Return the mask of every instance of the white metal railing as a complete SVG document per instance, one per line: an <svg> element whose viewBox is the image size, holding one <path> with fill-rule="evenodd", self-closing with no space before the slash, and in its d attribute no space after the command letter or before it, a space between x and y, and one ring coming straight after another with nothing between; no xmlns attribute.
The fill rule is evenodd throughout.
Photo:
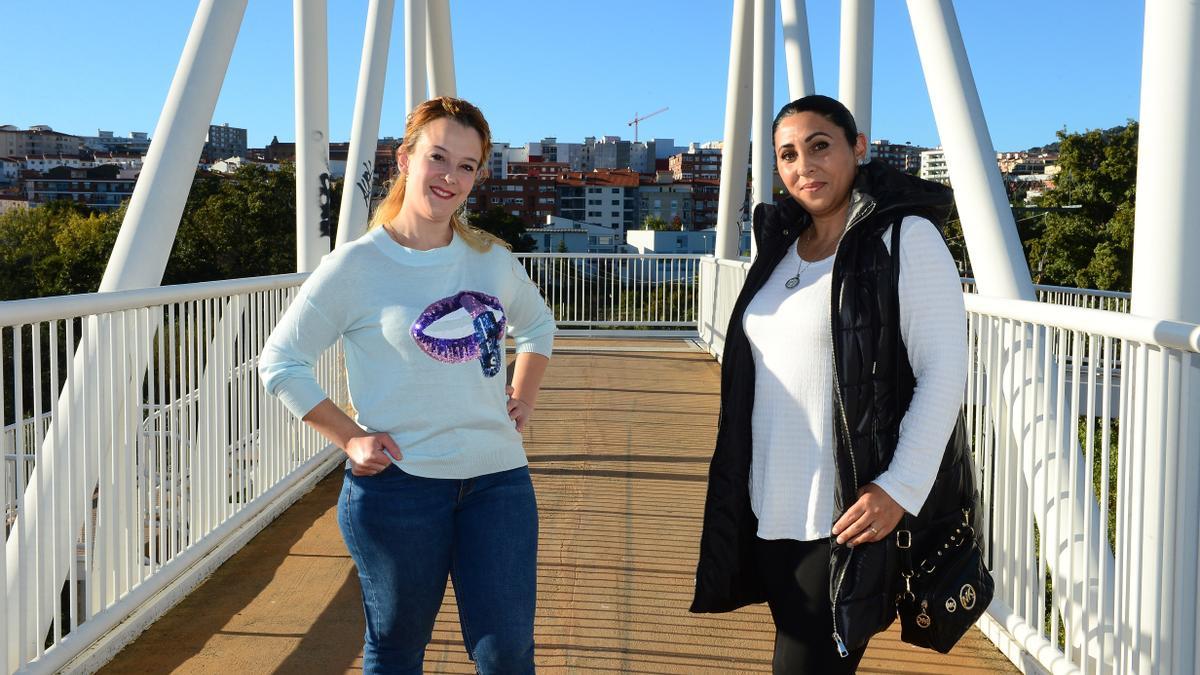
<svg viewBox="0 0 1200 675"><path fill-rule="evenodd" d="M51 671L65 663L230 537L232 531L338 455L316 433L305 428L263 391L254 371L259 349L305 275L286 276L158 289L0 303L0 388L7 509L6 556L0 560L3 635L0 658L8 670ZM1142 643L1154 630L1137 607L1154 604L1155 589L1127 581L1156 569L1158 548L1139 545L1142 532L1167 525L1139 520L1149 458L1167 451L1149 444L1147 393L1168 409L1198 390L1200 328L1103 311L982 297L966 294L972 350L967 403L985 505L988 552L997 580L997 598L981 626L1001 647L1014 645L1054 672L1135 672L1117 665L1141 659ZM525 254L519 257L566 327L693 329L719 358L731 312L750 264L697 256L662 256ZM339 349L335 347L318 364L318 378L339 401L347 400ZM1187 438L1187 415L1174 415L1170 433ZM1196 611L1194 593L1181 611Z"/></svg>
<svg viewBox="0 0 1200 675"><path fill-rule="evenodd" d="M1045 303L1128 313L1130 309L1130 292L1087 289L1039 284L1034 286L1038 301ZM977 289L973 278L962 278L962 285L965 293L976 293Z"/></svg>
<svg viewBox="0 0 1200 675"><path fill-rule="evenodd" d="M736 300L743 285L750 266L749 262L706 257L700 264L700 300L697 319L697 325L700 342L708 346L710 352L719 360L723 352L728 323Z"/></svg>
<svg viewBox="0 0 1200 675"><path fill-rule="evenodd" d="M694 330L697 324L698 283L701 260L705 256L680 254L674 255L537 253L518 253L518 258L535 284L542 290L560 328L575 330L627 328L636 329Z"/></svg>
<svg viewBox="0 0 1200 675"><path fill-rule="evenodd" d="M1147 468L1164 465L1171 448L1146 435L1146 426L1161 427L1160 437L1189 438L1186 415L1177 414L1200 382L1200 327L1096 310L966 295L971 346L967 406L986 516L985 532L998 594L988 614L1045 667L1055 672L1120 673L1143 671L1138 660L1148 658L1162 626L1144 621L1145 606L1158 607L1163 600L1131 580L1158 573L1163 551L1142 541L1142 531L1157 531L1165 522L1145 522L1145 501L1161 478ZM1183 600L1185 613L1197 611L1195 594ZM1165 582L1156 592L1170 593Z"/></svg>
<svg viewBox="0 0 1200 675"><path fill-rule="evenodd" d="M34 442L39 433L44 434L52 418L48 412L40 416L29 417L20 422L4 426L0 435L0 451L3 455L4 463L0 476L3 480L4 512L4 522L6 527L11 526L17 511L17 476L20 472L27 481L32 470L35 447ZM22 438L23 442L18 448L18 438Z"/></svg>
<svg viewBox="0 0 1200 675"><path fill-rule="evenodd" d="M50 672L60 667L186 571L294 483L334 458L326 441L300 423L262 389L255 370L260 347L306 275L287 276L0 303L0 331L4 361L0 371L0 413L7 424L4 436L6 502L13 517L6 523L6 552L0 560L0 603L4 608L0 661L6 671ZM317 377L336 400L346 400L340 346L334 346L317 363Z"/></svg>

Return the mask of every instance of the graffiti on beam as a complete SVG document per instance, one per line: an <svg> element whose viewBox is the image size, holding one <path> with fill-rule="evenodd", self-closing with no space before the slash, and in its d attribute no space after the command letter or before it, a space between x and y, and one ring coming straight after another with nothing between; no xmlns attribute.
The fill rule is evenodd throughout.
<svg viewBox="0 0 1200 675"><path fill-rule="evenodd" d="M367 160L362 162L363 171L361 173L356 185L364 201L364 204L369 211L370 207L371 188L373 169L373 160Z"/></svg>
<svg viewBox="0 0 1200 675"><path fill-rule="evenodd" d="M332 189L330 176L328 172L324 172L319 175L319 181L318 200L320 217L319 224L320 237L332 237L332 232L331 213Z"/></svg>

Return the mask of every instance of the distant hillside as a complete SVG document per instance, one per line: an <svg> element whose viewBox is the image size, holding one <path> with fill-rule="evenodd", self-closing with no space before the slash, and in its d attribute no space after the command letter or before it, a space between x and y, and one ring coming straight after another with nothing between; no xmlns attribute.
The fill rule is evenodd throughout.
<svg viewBox="0 0 1200 675"><path fill-rule="evenodd" d="M1059 153L1061 142L1056 140L1055 142L1042 146L1036 146L1028 149L1027 152L1032 153ZM1121 134L1127 127L1127 125L1122 125L1100 131L1104 137L1109 137Z"/></svg>

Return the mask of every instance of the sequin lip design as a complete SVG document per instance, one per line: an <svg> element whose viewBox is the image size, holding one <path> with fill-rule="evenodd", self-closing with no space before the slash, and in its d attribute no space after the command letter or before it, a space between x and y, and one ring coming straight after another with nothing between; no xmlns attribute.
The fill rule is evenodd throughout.
<svg viewBox="0 0 1200 675"><path fill-rule="evenodd" d="M506 320L503 307L497 298L477 291L463 291L457 294L437 301L429 305L418 317L411 328L410 333L421 350L434 359L446 363L462 363L479 358L484 376L493 377L500 371L502 364L501 340L505 334ZM450 325L437 332L449 331L467 333L456 337L431 336L432 328L460 309L470 316L471 326L462 325L460 331L454 331L454 321L448 321Z"/></svg>

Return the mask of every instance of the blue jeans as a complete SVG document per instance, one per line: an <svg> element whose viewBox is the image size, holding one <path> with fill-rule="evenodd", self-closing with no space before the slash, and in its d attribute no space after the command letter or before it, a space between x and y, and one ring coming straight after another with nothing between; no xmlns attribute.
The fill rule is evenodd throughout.
<svg viewBox="0 0 1200 675"><path fill-rule="evenodd" d="M361 580L366 626L363 667L365 673L422 673L423 658L445 591L448 574L453 581L464 644L479 673L534 673L533 629L536 595L537 507L527 466L465 480L413 477L394 465L373 476L355 476L346 470L338 507L338 523Z"/></svg>

